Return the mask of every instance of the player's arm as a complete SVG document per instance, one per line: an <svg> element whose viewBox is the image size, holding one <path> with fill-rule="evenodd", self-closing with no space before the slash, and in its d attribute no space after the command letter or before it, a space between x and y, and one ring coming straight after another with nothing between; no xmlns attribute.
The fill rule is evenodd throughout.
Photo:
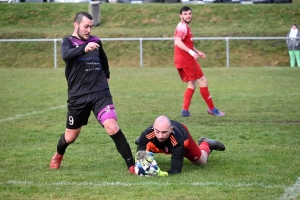
<svg viewBox="0 0 300 200"><path fill-rule="evenodd" d="M153 126L151 125L142 132L139 138L139 143L137 149L137 151L142 151L146 150L147 146L147 145L149 141L146 137L147 134L153 131Z"/></svg>
<svg viewBox="0 0 300 200"><path fill-rule="evenodd" d="M171 169L166 172L171 175L181 173L182 168L184 159L184 143L180 143L175 147L173 148L171 158Z"/></svg>
<svg viewBox="0 0 300 200"><path fill-rule="evenodd" d="M189 52L189 50L192 50L188 48L183 42L181 37L179 36L175 36L174 43L174 45L183 50L187 52Z"/></svg>
<svg viewBox="0 0 300 200"><path fill-rule="evenodd" d="M106 54L102 46L102 42L100 40L98 41L99 47L99 56L101 64L107 79L111 78L110 77L110 73L108 61Z"/></svg>
<svg viewBox="0 0 300 200"><path fill-rule="evenodd" d="M175 36L174 41L174 45L176 46L184 51L188 52L191 56L193 56L195 60L199 57L197 53L197 52L194 51L194 49L191 49L186 46L183 42L181 37L179 36Z"/></svg>
<svg viewBox="0 0 300 200"><path fill-rule="evenodd" d="M138 151L144 150L142 151L146 150L147 145L148 141L149 140L145 137L146 136L142 134L139 139L139 143L137 148L137 152Z"/></svg>
<svg viewBox="0 0 300 200"><path fill-rule="evenodd" d="M183 164L184 158L184 148L183 143L178 145L172 150L171 163L171 169L167 171L162 171L159 167L157 171L157 176L166 176L178 174L181 172Z"/></svg>
<svg viewBox="0 0 300 200"><path fill-rule="evenodd" d="M61 51L62 59L65 61L69 61L80 55L81 55L85 54L85 50L86 44L75 47L72 46L72 42L67 38L64 38L61 42Z"/></svg>

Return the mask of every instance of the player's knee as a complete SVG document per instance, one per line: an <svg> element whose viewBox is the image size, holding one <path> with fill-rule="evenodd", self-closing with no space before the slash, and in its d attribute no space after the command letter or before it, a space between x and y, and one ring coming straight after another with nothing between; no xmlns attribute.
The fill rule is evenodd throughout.
<svg viewBox="0 0 300 200"><path fill-rule="evenodd" d="M201 158L193 162L193 164L198 166L205 165L207 163L207 159L205 159Z"/></svg>
<svg viewBox="0 0 300 200"><path fill-rule="evenodd" d="M66 129L64 136L65 137L65 141L68 143L72 143L78 138L81 128L77 128L79 129Z"/></svg>
<svg viewBox="0 0 300 200"><path fill-rule="evenodd" d="M106 131L109 135L112 135L118 132L120 128L119 127L115 119L108 119L104 121L103 124L104 127Z"/></svg>
<svg viewBox="0 0 300 200"><path fill-rule="evenodd" d="M188 88L190 88L194 90L195 90L196 86L196 81L189 81L188 84Z"/></svg>
<svg viewBox="0 0 300 200"><path fill-rule="evenodd" d="M207 80L205 76L204 76L199 79L197 80L199 81L197 81L200 87L207 87L208 85Z"/></svg>

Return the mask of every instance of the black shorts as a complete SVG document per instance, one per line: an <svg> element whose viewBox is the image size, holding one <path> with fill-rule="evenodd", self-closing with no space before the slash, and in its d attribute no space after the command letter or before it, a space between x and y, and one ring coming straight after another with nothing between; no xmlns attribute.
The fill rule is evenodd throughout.
<svg viewBox="0 0 300 200"><path fill-rule="evenodd" d="M111 95L109 89L100 91L88 94L73 98L68 98L68 111L66 123L66 128L71 129L77 129L84 125L87 125L89 116L92 110L99 122L103 127L103 122L105 119L112 118L118 120L115 112Z"/></svg>

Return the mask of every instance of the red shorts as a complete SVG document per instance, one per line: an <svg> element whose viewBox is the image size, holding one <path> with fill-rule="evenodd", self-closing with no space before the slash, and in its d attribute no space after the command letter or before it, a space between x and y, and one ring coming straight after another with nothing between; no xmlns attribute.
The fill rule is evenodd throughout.
<svg viewBox="0 0 300 200"><path fill-rule="evenodd" d="M189 142L187 146L185 148L184 157L188 159L189 161L193 162L200 159L201 155L201 151L198 144L195 142L189 131L185 125L184 126L184 127L188 133L189 137Z"/></svg>
<svg viewBox="0 0 300 200"><path fill-rule="evenodd" d="M203 75L203 73L201 69L199 64L196 61L195 64L192 66L185 67L183 68L179 68L177 69L182 81L185 82L191 81L195 81L197 79L201 78Z"/></svg>

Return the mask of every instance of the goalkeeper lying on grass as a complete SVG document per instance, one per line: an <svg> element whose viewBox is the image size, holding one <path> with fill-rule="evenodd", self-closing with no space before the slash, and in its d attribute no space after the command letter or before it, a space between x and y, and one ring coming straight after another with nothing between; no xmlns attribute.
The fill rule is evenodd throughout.
<svg viewBox="0 0 300 200"><path fill-rule="evenodd" d="M221 142L214 140L208 139L203 137L199 139L198 144L194 141L187 127L183 124L179 122L171 120L165 116L159 116L155 121L153 125L150 126L145 130L142 133L136 140L135 143L139 146L137 147L136 162L136 172L140 173L139 169L143 168L147 171L139 175L158 176L166 176L180 173L183 165L184 157L191 161L195 165L203 165L207 163L209 155L212 150L225 151L225 146ZM155 162L153 155L154 156L151 152L156 153L160 153L171 154L171 169L165 172L160 170L156 163L152 164L152 158ZM144 165L148 162L147 166ZM147 152L146 156L144 152Z"/></svg>

